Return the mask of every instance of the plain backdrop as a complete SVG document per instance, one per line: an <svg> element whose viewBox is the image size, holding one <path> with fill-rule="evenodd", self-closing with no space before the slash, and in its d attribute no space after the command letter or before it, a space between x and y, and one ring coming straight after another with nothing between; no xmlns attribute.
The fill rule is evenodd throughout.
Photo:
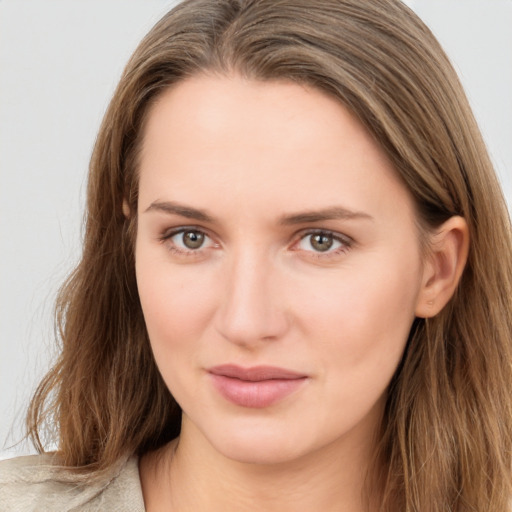
<svg viewBox="0 0 512 512"><path fill-rule="evenodd" d="M0 0L0 458L34 451L27 443L15 444L23 437L23 417L30 394L49 366L54 354L52 313L56 290L79 257L85 182L89 157L102 116L125 63L143 35L176 2L160 0ZM409 0L410 4L437 35L458 70L480 124L508 198L512 198L512 30L512 0Z"/></svg>

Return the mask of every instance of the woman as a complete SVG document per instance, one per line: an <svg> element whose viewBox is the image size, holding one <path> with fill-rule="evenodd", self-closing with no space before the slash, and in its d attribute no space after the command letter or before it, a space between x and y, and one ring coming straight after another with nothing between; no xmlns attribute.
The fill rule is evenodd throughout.
<svg viewBox="0 0 512 512"><path fill-rule="evenodd" d="M42 452L41 433L56 422L59 448L57 454L12 460L0 466L1 497L8 510L272 510L423 511L508 510L511 469L511 263L510 225L506 207L484 146L457 77L435 39L415 15L398 1L318 0L305 3L297 0L222 1L188 0L166 15L145 38L128 64L103 122L91 163L87 205L88 219L82 261L61 292L58 309L63 348L59 361L40 386L29 409L28 431Z"/></svg>

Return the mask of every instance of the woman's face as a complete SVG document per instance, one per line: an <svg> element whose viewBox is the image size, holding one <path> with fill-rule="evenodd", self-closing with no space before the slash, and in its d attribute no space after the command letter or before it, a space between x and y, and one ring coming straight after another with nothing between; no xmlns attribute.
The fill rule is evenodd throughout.
<svg viewBox="0 0 512 512"><path fill-rule="evenodd" d="M164 93L149 114L141 156L136 267L139 292L154 356L167 386L183 409L183 433L199 438L221 454L244 462L286 462L319 450L343 446L367 446L381 417L386 389L402 355L420 295L422 280L422 263L413 203L382 151L354 117L336 101L316 90L290 83L248 81L238 77L198 76L180 83Z"/></svg>

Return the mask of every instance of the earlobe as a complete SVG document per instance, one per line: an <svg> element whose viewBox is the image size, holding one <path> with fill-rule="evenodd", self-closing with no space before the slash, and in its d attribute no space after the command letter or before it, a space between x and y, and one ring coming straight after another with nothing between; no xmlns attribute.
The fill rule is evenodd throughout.
<svg viewBox="0 0 512 512"><path fill-rule="evenodd" d="M465 219L459 216L453 216L434 231L430 237L429 249L424 266L423 278L416 308L416 316L423 318L433 317L441 311L454 294L464 269L467 260L469 247L469 231Z"/></svg>
<svg viewBox="0 0 512 512"><path fill-rule="evenodd" d="M125 218L129 219L131 217L131 213L130 208L126 199L123 199L122 208L123 213L125 217Z"/></svg>

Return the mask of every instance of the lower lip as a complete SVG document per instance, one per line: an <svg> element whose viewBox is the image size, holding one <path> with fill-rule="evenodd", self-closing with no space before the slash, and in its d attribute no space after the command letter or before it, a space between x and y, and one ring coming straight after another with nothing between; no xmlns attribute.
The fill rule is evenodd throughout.
<svg viewBox="0 0 512 512"><path fill-rule="evenodd" d="M236 405L249 408L263 408L268 407L283 399L297 390L305 383L307 377L294 379L274 379L258 381L246 381L221 375L210 374L212 378L214 386L224 398Z"/></svg>

